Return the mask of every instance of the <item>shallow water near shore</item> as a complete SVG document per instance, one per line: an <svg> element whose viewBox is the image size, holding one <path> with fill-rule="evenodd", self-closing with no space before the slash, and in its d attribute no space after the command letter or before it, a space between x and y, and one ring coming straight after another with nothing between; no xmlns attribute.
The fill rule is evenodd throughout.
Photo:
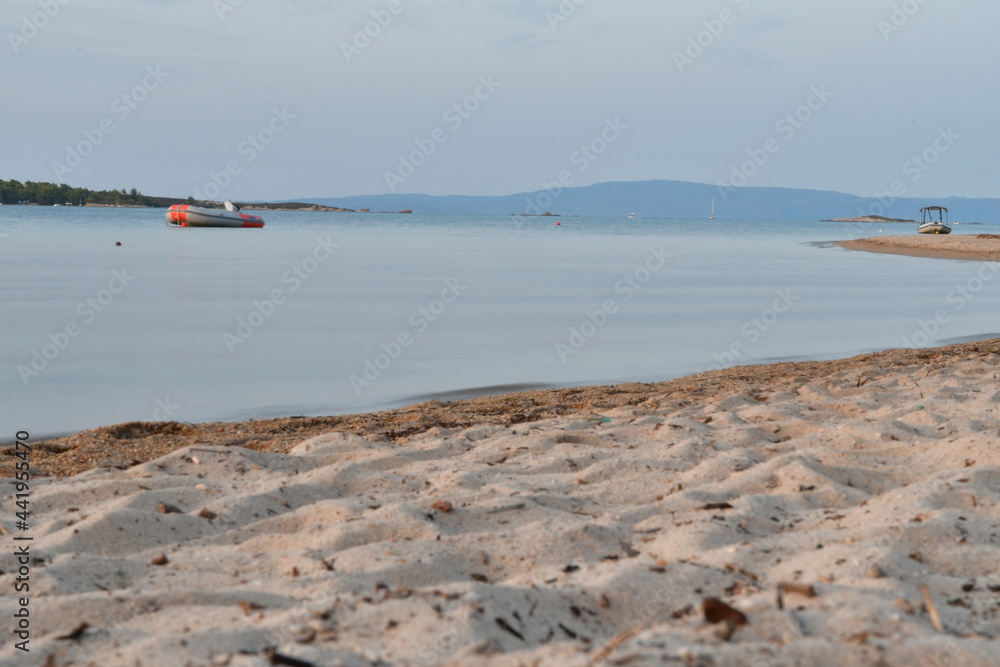
<svg viewBox="0 0 1000 667"><path fill-rule="evenodd" d="M264 230L168 228L163 210L11 207L0 208L0 353L4 358L0 415L8 431L28 430L36 437L131 420L207 421L368 411L417 401L546 386L661 380L723 366L789 359L829 359L882 348L932 345L995 335L1000 281L980 263L849 252L823 243L867 236L916 233L913 225L704 220L548 218L265 212ZM954 233L996 232L996 225L959 226Z"/></svg>

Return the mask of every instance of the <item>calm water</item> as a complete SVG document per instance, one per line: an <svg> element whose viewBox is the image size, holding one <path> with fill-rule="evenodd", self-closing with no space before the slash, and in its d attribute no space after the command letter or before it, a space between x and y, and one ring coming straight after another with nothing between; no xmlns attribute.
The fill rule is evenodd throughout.
<svg viewBox="0 0 1000 667"><path fill-rule="evenodd" d="M131 420L171 419L188 422L288 415L324 415L373 409L502 386L559 385L666 379L723 365L781 359L833 358L885 347L922 346L996 334L1000 284L982 264L851 252L820 243L877 234L880 225L688 220L557 219L301 213L270 213L264 230L182 229L165 226L163 210L47 208L0 206L0 357L0 419L9 435L22 428L38 437ZM883 225L886 234L915 233L912 225ZM956 234L997 231L989 226L958 226Z"/></svg>

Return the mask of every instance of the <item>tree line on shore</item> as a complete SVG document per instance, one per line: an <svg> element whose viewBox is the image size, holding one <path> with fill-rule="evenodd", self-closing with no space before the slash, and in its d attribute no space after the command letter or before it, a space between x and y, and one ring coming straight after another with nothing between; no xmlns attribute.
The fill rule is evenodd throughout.
<svg viewBox="0 0 1000 667"><path fill-rule="evenodd" d="M104 190L96 191L85 188L77 188L62 184L26 181L24 184L16 180L0 180L0 203L7 205L15 204L64 205L80 206L88 204L104 205L151 206L157 205L152 198L140 193L134 188L130 190Z"/></svg>

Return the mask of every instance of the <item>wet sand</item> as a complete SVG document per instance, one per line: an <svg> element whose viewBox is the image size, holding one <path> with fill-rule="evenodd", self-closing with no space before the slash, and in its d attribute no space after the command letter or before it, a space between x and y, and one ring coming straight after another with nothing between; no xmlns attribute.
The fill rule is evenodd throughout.
<svg viewBox="0 0 1000 667"><path fill-rule="evenodd" d="M969 234L930 235L926 234L915 234L907 236L886 236L839 242L838 245L848 249L880 253L897 254L923 257L980 261L1000 261L1000 235L990 234L973 235Z"/></svg>

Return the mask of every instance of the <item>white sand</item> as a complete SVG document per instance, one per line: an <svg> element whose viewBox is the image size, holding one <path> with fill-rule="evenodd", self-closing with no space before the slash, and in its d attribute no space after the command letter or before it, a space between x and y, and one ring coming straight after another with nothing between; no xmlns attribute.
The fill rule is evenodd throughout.
<svg viewBox="0 0 1000 667"><path fill-rule="evenodd" d="M312 438L287 455L219 447L185 449L132 469L37 482L33 492L34 524L30 656L20 655L6 631L0 663L102 665L264 665L263 647L318 665L589 665L999 665L1000 655L1000 390L995 363L965 362L938 369L918 368L837 373L789 391L731 396L712 404L660 398L633 408L514 426L431 431L394 445L341 434ZM700 606L710 596L743 610L750 622L724 640L724 625L706 624ZM14 566L10 554L2 559L0 615L12 626ZM779 611L775 593L783 581L813 586L815 598L789 590ZM925 583L944 628L935 630L917 589ZM58 640L83 622L90 625L79 640ZM183 512L159 513L160 502ZM14 533L10 509L2 524Z"/></svg>

